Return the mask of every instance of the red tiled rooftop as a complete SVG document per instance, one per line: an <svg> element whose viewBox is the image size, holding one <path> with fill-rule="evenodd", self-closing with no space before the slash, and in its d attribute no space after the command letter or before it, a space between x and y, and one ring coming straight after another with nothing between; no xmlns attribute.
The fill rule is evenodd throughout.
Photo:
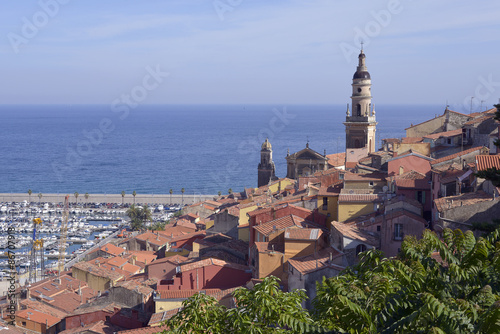
<svg viewBox="0 0 500 334"><path fill-rule="evenodd" d="M254 229L263 235L267 236L274 231L281 230L295 226L296 227L302 227L301 223L304 222L303 218L293 215L289 215L255 226L254 225Z"/></svg>
<svg viewBox="0 0 500 334"><path fill-rule="evenodd" d="M343 254L332 248L328 248L323 250L317 254L312 254L304 257L294 258L289 259L289 264L297 270L303 275L305 275L315 271L323 269L327 267L331 267L340 271L344 270L346 268L330 262L330 258L335 259L343 255Z"/></svg>
<svg viewBox="0 0 500 334"><path fill-rule="evenodd" d="M476 151L479 153L477 153L479 156L484 149L483 147L475 147L447 156L443 157L439 159L434 160L429 163L432 165L434 165L454 159L459 157L465 155L472 153Z"/></svg>
<svg viewBox="0 0 500 334"><path fill-rule="evenodd" d="M347 193L341 193L339 196L338 202L360 202L364 203L369 202L374 202L383 201L384 194L363 194L355 193L351 194Z"/></svg>
<svg viewBox="0 0 500 334"><path fill-rule="evenodd" d="M175 308L175 309L164 311L165 312L154 313L151 317L148 323L148 326L157 326L161 324L162 322L166 321L179 312L182 308Z"/></svg>
<svg viewBox="0 0 500 334"><path fill-rule="evenodd" d="M147 241L151 244L159 246L162 246L168 243L171 240L167 237L166 237L157 231L153 232L148 231L144 233L137 236L136 235L136 239L143 241Z"/></svg>
<svg viewBox="0 0 500 334"><path fill-rule="evenodd" d="M477 155L476 158L477 171L482 171L486 170L490 168L500 169L500 155Z"/></svg>
<svg viewBox="0 0 500 334"><path fill-rule="evenodd" d="M473 193L466 193L459 195L439 198L434 200L437 211L442 212L458 207L465 206L473 205L481 202L490 201L494 198L490 195L481 190Z"/></svg>
<svg viewBox="0 0 500 334"><path fill-rule="evenodd" d="M353 240L359 240L366 243L376 247L380 246L379 245L379 239L371 234L360 229L354 224L348 224L340 222L332 221L332 226L337 230L345 237L349 238Z"/></svg>
<svg viewBox="0 0 500 334"><path fill-rule="evenodd" d="M323 233L321 229L307 228L290 228L285 230L285 239L300 240L316 240L320 239Z"/></svg>
<svg viewBox="0 0 500 334"><path fill-rule="evenodd" d="M181 272L184 272L212 265L231 268L244 271L250 269L246 266L241 265L227 262L219 259L211 258L209 258L202 260L179 265Z"/></svg>
<svg viewBox="0 0 500 334"><path fill-rule="evenodd" d="M328 164L334 167L338 167L343 166L345 165L346 153L344 152L339 152L341 153L329 154L331 155L326 155L326 157L328 160Z"/></svg>
<svg viewBox="0 0 500 334"><path fill-rule="evenodd" d="M40 312L30 308L27 308L27 309L19 311L16 312L16 317L19 317L24 319L28 319L31 321L42 324L47 324L48 327L51 327L56 324L60 322L62 319Z"/></svg>
<svg viewBox="0 0 500 334"><path fill-rule="evenodd" d="M426 134L423 138L431 139L433 140L438 139L442 137L444 138L457 136L462 135L462 130L461 128L459 129L449 131L436 133L427 135Z"/></svg>
<svg viewBox="0 0 500 334"><path fill-rule="evenodd" d="M112 270L109 268L103 267L103 265L100 267L96 265L92 264L88 262L79 262L75 264L74 263L73 268L74 268L87 272L92 275L110 279L114 281L121 279L124 275L118 272L121 270Z"/></svg>
<svg viewBox="0 0 500 334"><path fill-rule="evenodd" d="M194 290L165 290L157 291L157 293L161 299L187 299L198 293L204 293L207 295L211 296L218 292L223 291L220 289L212 289L198 290L192 289Z"/></svg>
<svg viewBox="0 0 500 334"><path fill-rule="evenodd" d="M120 257L115 257L110 259L106 262L109 264L120 268L125 264L128 262L127 259Z"/></svg>
<svg viewBox="0 0 500 334"><path fill-rule="evenodd" d="M114 245L115 244L109 243L107 243L99 248L99 250L115 256L117 256L121 254L126 250L122 248ZM97 249L93 251L93 252L98 250Z"/></svg>

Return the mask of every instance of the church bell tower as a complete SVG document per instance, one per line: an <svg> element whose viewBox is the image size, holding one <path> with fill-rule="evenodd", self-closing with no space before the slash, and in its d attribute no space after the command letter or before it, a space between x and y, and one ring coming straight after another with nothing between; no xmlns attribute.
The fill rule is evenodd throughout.
<svg viewBox="0 0 500 334"><path fill-rule="evenodd" d="M362 48L358 57L358 64L357 69L353 76L352 88L351 105L352 115L349 109L349 104L347 105L346 120L344 124L346 128L346 149L367 148L369 152L374 152L376 145L375 136L377 124L375 114L375 109L372 104L371 87L371 78L365 63L366 57Z"/></svg>
<svg viewBox="0 0 500 334"><path fill-rule="evenodd" d="M270 181L276 180L275 171L275 167L274 163L272 159L272 147L267 137L265 141L262 145L261 150L261 161L258 166L258 187L265 186L263 185L268 185Z"/></svg>

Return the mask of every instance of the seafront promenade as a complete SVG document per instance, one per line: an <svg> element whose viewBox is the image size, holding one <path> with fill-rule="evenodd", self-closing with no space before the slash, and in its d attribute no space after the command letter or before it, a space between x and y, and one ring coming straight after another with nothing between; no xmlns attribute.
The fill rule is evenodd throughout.
<svg viewBox="0 0 500 334"><path fill-rule="evenodd" d="M121 194L89 194L88 199L85 198L85 194L80 193L77 199L75 198L74 193L61 193L57 194L51 193L43 193L41 198L38 197L39 193L32 193L31 197L26 193L0 193L0 202L20 202L32 200L30 202L56 202L54 203L64 202L64 197L69 194L70 198L70 202L87 203L123 203L134 204L134 198L132 194L128 193L122 198ZM135 204L143 204L147 203L152 204L192 204L201 201L214 199L217 195L192 194L185 193L184 195L180 194L136 194L135 199Z"/></svg>

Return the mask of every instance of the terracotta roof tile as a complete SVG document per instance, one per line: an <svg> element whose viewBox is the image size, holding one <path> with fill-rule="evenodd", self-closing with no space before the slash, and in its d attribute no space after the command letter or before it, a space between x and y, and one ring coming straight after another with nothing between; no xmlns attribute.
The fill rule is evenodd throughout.
<svg viewBox="0 0 500 334"><path fill-rule="evenodd" d="M360 202L364 203L369 202L380 202L384 200L384 194L360 194L354 193L352 194L340 192L342 193L339 196L338 202L340 203L353 202Z"/></svg>
<svg viewBox="0 0 500 334"><path fill-rule="evenodd" d="M162 246L166 244L171 240L167 237L157 231L155 231L155 233L149 231L134 237L137 239L143 241L147 241L153 245Z"/></svg>
<svg viewBox="0 0 500 334"><path fill-rule="evenodd" d="M58 333L63 334L78 334L82 333L83 334L92 333L109 334L113 334L118 332L124 330L124 328L108 323L102 320L86 325L83 327L78 327L65 330Z"/></svg>
<svg viewBox="0 0 500 334"><path fill-rule="evenodd" d="M303 275L309 274L309 273L329 267L336 269L340 271L344 270L346 268L330 262L330 256L334 259L343 255L344 254L332 248L328 248L321 251L317 254L312 254L304 257L296 258L292 258L288 260L289 264Z"/></svg>
<svg viewBox="0 0 500 334"><path fill-rule="evenodd" d="M128 262L127 259L120 257L114 257L110 259L106 262L109 264L120 268Z"/></svg>
<svg viewBox="0 0 500 334"><path fill-rule="evenodd" d="M122 248L114 245L115 244L109 243L107 243L99 248L99 250L115 256L117 256L125 252L125 249ZM98 249L94 250L97 251L97 250Z"/></svg>
<svg viewBox="0 0 500 334"><path fill-rule="evenodd" d="M214 265L216 266L227 267L239 270L245 271L249 269L247 266L245 266L228 262L219 259L211 258L207 258L209 259L205 259L198 261L192 262L184 264L180 264L180 268L181 272L184 272L208 266Z"/></svg>
<svg viewBox="0 0 500 334"><path fill-rule="evenodd" d="M121 331L118 333L123 334L149 334L160 333L164 330L168 330L168 326L155 326L151 327L145 327Z"/></svg>
<svg viewBox="0 0 500 334"><path fill-rule="evenodd" d="M169 319L180 311L183 308L175 308L175 309L164 311L165 312L154 313L151 317L149 321L148 326L157 326L161 324L163 322Z"/></svg>
<svg viewBox="0 0 500 334"><path fill-rule="evenodd" d="M482 171L486 170L490 168L500 169L500 155L477 155L476 158L477 171Z"/></svg>
<svg viewBox="0 0 500 334"><path fill-rule="evenodd" d="M36 300L30 299L27 299L20 301L20 304L25 307L31 309L50 315L54 317L62 319L66 317L72 310L69 309L65 310L55 307L55 305L50 305L44 302Z"/></svg>
<svg viewBox="0 0 500 334"><path fill-rule="evenodd" d="M442 137L444 138L458 136L462 135L462 130L460 127L459 129L443 132L435 133L424 136L423 138L431 139L433 140L438 139Z"/></svg>
<svg viewBox="0 0 500 334"><path fill-rule="evenodd" d="M329 154L331 155L326 155L326 157L328 160L328 164L334 167L340 167L345 165L346 153L344 152L339 152L341 153Z"/></svg>
<svg viewBox="0 0 500 334"><path fill-rule="evenodd" d="M157 255L154 254L154 251L128 251L128 253L126 257L130 259L135 255L136 261L149 264L157 259Z"/></svg>
<svg viewBox="0 0 500 334"><path fill-rule="evenodd" d="M482 202L487 201L491 201L494 197L490 195L481 190L474 193L466 193L459 195L439 198L434 200L437 211L442 212L452 209L456 207L467 206L476 204Z"/></svg>
<svg viewBox="0 0 500 334"><path fill-rule="evenodd" d="M24 319L28 319L31 321L42 324L46 324L47 322L48 327L51 327L56 324L60 322L62 319L35 310L30 308L27 308L27 309L19 311L16 312L16 317L19 317Z"/></svg>
<svg viewBox="0 0 500 334"><path fill-rule="evenodd" d="M300 240L316 240L320 239L323 233L321 229L305 228L298 229L296 228L290 228L285 230L285 239Z"/></svg>
<svg viewBox="0 0 500 334"><path fill-rule="evenodd" d="M197 290L193 289L191 290L165 290L157 291L157 294L159 294L159 298L162 299L187 299L198 293L203 293L210 296L214 295L218 292L223 291L220 289L213 289Z"/></svg>
<svg viewBox="0 0 500 334"><path fill-rule="evenodd" d="M89 273L92 275L110 279L114 281L118 280L124 277L124 275L119 273L115 270L115 271L105 268L101 265L101 267L95 265L87 262L80 262L73 265L73 268L77 268L78 269Z"/></svg>
<svg viewBox="0 0 500 334"><path fill-rule="evenodd" d="M461 156L469 154L474 152L477 151L477 154L480 155L484 148L482 147L474 147L469 149L468 149L457 153L434 160L430 162L431 166L457 158Z"/></svg>
<svg viewBox="0 0 500 334"><path fill-rule="evenodd" d="M355 224L349 224L332 221L332 226L337 230L345 237L347 237L353 240L359 240L366 243L376 247L379 245L379 239L371 234L358 228Z"/></svg>
<svg viewBox="0 0 500 334"><path fill-rule="evenodd" d="M295 226L296 227L302 227L301 223L304 222L303 218L293 215L288 215L256 226L252 227L261 234L266 236L270 235L273 231L277 230L281 230Z"/></svg>
<svg viewBox="0 0 500 334"><path fill-rule="evenodd" d="M127 262L127 263L123 265L121 269L124 271L134 274L138 273L141 269L141 267Z"/></svg>

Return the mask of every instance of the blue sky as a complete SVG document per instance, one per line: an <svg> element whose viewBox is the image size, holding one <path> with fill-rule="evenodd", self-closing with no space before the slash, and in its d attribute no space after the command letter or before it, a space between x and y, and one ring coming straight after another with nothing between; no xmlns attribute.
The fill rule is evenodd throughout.
<svg viewBox="0 0 500 334"><path fill-rule="evenodd" d="M456 110L465 109L473 95L473 104L493 105L500 97L500 3L493 1L364 0L360 1L308 0L187 0L149 1L42 0L38 1L10 1L1 4L0 16L0 103L87 103L110 104L142 84L149 70L157 68L169 73L154 89L149 89L141 103L227 103L332 104L349 102L352 75L355 70L360 37L364 39L367 65L372 77L374 102L381 104L422 103L452 105ZM27 25L35 25L36 32L28 30Z"/></svg>

